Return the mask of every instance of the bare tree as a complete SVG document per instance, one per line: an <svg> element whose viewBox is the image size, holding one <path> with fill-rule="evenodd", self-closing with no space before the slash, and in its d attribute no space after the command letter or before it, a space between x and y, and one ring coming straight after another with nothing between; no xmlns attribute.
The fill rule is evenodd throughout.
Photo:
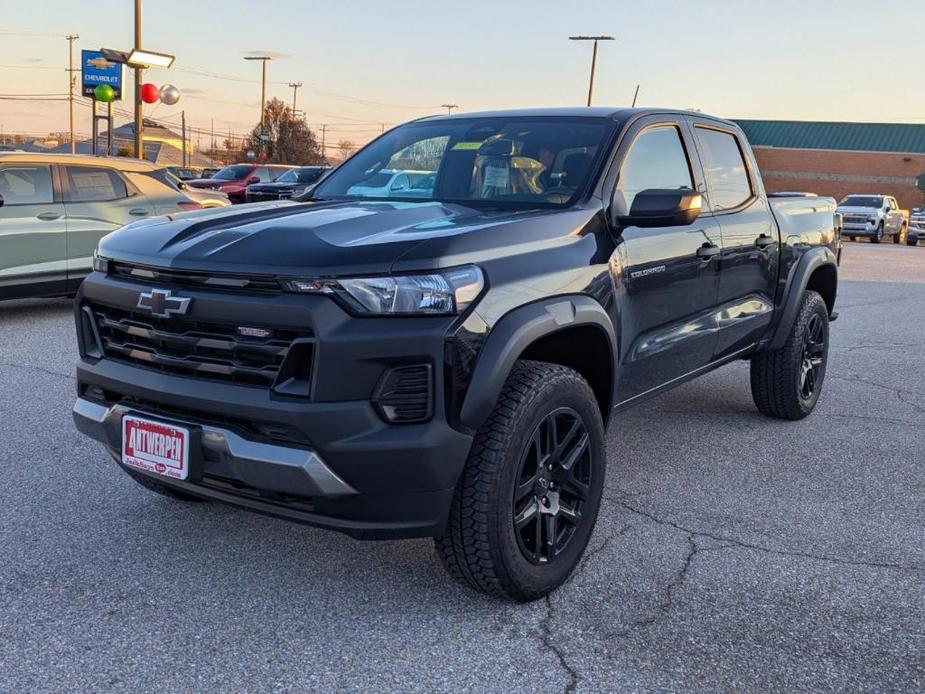
<svg viewBox="0 0 925 694"><path fill-rule="evenodd" d="M344 139L337 142L336 149L339 153L341 160L345 160L357 151L358 147L352 140Z"/></svg>

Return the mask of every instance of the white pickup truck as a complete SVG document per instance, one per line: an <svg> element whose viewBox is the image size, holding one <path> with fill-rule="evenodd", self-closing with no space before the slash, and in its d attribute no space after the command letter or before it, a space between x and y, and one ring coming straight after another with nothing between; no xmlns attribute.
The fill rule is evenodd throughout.
<svg viewBox="0 0 925 694"><path fill-rule="evenodd" d="M891 236L894 243L901 243L908 229L908 213L900 209L895 198L887 195L852 195L847 196L840 201L837 210L843 217L843 235L854 241L859 236L866 236L874 243L880 243L884 236Z"/></svg>

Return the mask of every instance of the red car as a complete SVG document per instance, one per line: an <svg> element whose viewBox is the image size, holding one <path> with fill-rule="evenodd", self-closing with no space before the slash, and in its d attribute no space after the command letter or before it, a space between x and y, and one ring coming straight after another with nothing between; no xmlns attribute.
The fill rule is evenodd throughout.
<svg viewBox="0 0 925 694"><path fill-rule="evenodd" d="M194 188L218 190L223 192L228 196L232 203L241 203L245 201L246 187L253 183L263 183L273 181L283 173L294 167L282 165L262 165L245 163L226 166L209 178L196 179L185 181L186 185Z"/></svg>

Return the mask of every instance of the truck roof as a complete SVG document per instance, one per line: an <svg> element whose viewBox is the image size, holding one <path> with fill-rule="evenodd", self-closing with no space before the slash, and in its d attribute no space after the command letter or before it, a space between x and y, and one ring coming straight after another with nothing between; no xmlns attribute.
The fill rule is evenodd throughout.
<svg viewBox="0 0 925 694"><path fill-rule="evenodd" d="M419 120L434 121L476 118L509 117L513 116L532 117L546 116L555 117L574 117L607 118L619 121L624 121L643 116L661 114L694 115L726 124L737 129L737 125L731 121L719 118L698 112L680 109L665 108L593 107L547 107L541 108L509 109L436 115L423 117Z"/></svg>

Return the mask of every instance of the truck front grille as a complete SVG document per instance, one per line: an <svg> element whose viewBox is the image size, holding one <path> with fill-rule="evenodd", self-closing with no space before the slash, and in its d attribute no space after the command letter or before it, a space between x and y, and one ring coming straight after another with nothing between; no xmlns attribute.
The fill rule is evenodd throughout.
<svg viewBox="0 0 925 694"><path fill-rule="evenodd" d="M294 340L308 335L289 330L266 329L266 336L254 337L240 334L237 326L174 318L160 318L126 309L99 305L89 305L96 323L105 357L166 372L253 386L273 386Z"/></svg>
<svg viewBox="0 0 925 694"><path fill-rule="evenodd" d="M844 218L843 223L864 225L867 221L867 215L845 215Z"/></svg>

